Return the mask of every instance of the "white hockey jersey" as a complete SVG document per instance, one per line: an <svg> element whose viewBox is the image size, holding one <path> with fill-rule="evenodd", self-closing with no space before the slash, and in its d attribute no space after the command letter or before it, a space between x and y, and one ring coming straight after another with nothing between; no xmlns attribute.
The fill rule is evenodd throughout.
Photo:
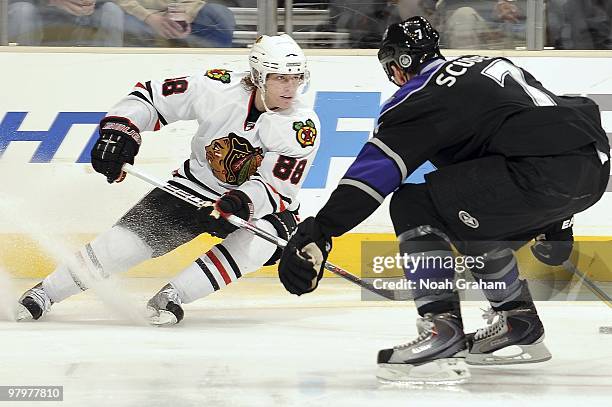
<svg viewBox="0 0 612 407"><path fill-rule="evenodd" d="M141 131L159 130L162 126L180 120L198 120L199 127L191 142L191 156L177 172L173 180L214 199L231 189L240 189L250 197L254 205L254 218L260 218L270 213L297 209L299 204L296 197L313 161L320 142L320 123L316 113L296 100L291 108L283 111L262 113L255 122L248 122L248 118L256 93L248 91L240 81L249 73L237 73L220 69L213 69L199 75L157 81L139 82L134 88L132 93L123 99L109 111L108 116L117 116L127 118Z"/></svg>

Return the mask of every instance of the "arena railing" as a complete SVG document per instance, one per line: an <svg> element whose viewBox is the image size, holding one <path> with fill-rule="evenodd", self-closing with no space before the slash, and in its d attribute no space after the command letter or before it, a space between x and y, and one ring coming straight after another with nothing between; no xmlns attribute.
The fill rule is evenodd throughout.
<svg viewBox="0 0 612 407"><path fill-rule="evenodd" d="M0 46L8 45L8 0L0 0Z"/></svg>

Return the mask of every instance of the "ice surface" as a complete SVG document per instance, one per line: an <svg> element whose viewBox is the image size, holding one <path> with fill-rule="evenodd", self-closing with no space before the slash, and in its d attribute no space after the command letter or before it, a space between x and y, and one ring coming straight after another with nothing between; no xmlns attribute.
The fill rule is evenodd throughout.
<svg viewBox="0 0 612 407"><path fill-rule="evenodd" d="M80 294L56 305L44 320L28 323L0 322L0 385L64 385L64 402L47 402L45 406L336 406L489 406L604 406L612 403L612 335L598 334L598 326L612 324L612 310L601 303L538 303L547 332L546 342L554 358L541 364L505 367L471 367L472 377L469 383L451 387L422 387L398 388L379 384L375 378L377 350L407 341L415 334L415 310L412 304L384 302L361 302L359 288L339 279L324 279L318 292L298 298L285 293L276 279L244 279L214 295L185 306L186 316L181 324L171 328L155 328L117 319L93 293ZM166 282L158 279L131 279L121 281L135 302L144 307L145 300ZM482 303L464 304L464 317L467 329L474 329L485 323L480 318ZM24 290L35 284L34 280L12 280L16 290ZM2 406L28 406L25 402L12 403L2 402Z"/></svg>

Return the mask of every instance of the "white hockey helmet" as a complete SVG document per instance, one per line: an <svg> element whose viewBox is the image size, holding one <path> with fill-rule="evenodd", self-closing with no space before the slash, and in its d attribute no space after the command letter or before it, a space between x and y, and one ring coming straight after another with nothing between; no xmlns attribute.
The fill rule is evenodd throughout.
<svg viewBox="0 0 612 407"><path fill-rule="evenodd" d="M304 53L298 44L287 34L281 35L273 36L261 35L255 42L249 55L249 61L251 72L251 77L253 84L263 90L266 80L268 74L304 74L304 90L309 82L309 73L306 60Z"/></svg>

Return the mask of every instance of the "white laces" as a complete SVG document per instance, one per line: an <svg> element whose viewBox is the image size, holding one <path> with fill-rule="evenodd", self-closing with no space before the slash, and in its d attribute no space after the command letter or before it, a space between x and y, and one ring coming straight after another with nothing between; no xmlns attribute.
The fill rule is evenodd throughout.
<svg viewBox="0 0 612 407"><path fill-rule="evenodd" d="M430 314L427 314L426 316L417 320L417 327L419 334L417 337L409 342L394 347L394 349L398 349L398 350L410 347L423 341L429 338L433 330L434 326L433 320Z"/></svg>
<svg viewBox="0 0 612 407"><path fill-rule="evenodd" d="M475 334L474 337L476 340L496 335L502 331L506 324L506 319L503 312L494 311L491 307L487 310L483 310L484 314L481 316L486 320L487 326L484 328L478 329Z"/></svg>

